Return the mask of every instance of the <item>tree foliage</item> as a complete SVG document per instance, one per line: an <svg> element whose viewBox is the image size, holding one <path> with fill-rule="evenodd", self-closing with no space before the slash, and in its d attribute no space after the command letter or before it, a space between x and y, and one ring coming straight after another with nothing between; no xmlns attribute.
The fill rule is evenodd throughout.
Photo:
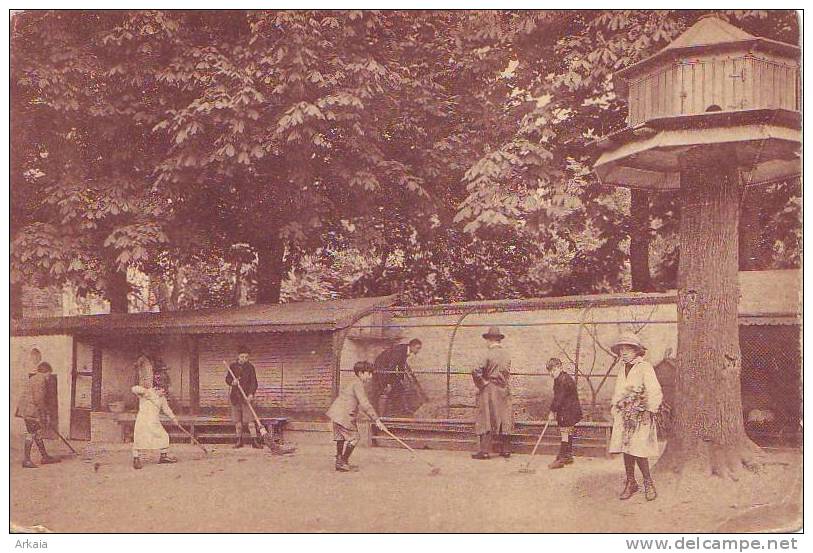
<svg viewBox="0 0 813 553"><path fill-rule="evenodd" d="M12 281L72 285L108 296L121 291L121 275L131 268L150 274L165 309L236 303L240 297L265 301L398 292L405 301L444 301L627 290L630 258L650 262L654 288L674 286L678 208L670 195L644 197L644 223L631 216L628 192L600 187L591 173L593 139L625 126L625 104L613 91L611 73L659 50L707 11L316 11L35 11L14 15L12 31ZM770 266L796 266L799 256L799 188L777 184L766 191L763 241L771 245ZM796 43L799 28L793 12L727 11L721 14L748 31ZM649 252L630 256L630 243Z"/></svg>

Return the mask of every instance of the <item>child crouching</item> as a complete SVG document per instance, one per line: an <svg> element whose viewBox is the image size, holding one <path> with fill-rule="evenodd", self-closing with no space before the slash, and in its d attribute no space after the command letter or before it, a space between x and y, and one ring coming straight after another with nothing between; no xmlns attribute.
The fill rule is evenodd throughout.
<svg viewBox="0 0 813 553"><path fill-rule="evenodd" d="M153 388L146 388L137 385L132 387L131 391L139 397L139 408L134 427L133 452L133 469L141 469L143 465L140 454L140 450L160 450L159 464L176 463L177 459L169 454L169 437L160 420L160 415L162 411L178 425L178 420L168 404L166 397L166 389L162 382L156 382Z"/></svg>
<svg viewBox="0 0 813 553"><path fill-rule="evenodd" d="M336 471L346 472L358 468L349 464L349 459L359 440L357 421L359 409L363 410L375 423L381 430L386 430L385 426L377 415L368 398L363 384L371 380L374 368L369 362L361 361L354 365L354 375L348 384L343 388L326 413L333 423L333 431L336 444L336 454L335 467Z"/></svg>

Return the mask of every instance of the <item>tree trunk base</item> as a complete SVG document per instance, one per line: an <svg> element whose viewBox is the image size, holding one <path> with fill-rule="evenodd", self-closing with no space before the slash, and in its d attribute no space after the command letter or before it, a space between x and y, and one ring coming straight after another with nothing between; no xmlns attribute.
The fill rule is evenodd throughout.
<svg viewBox="0 0 813 553"><path fill-rule="evenodd" d="M737 482L743 475L749 473L754 474L760 472L766 461L766 456L762 449L747 438L732 444L719 444L699 441L687 447L667 447L662 456L654 467L655 473L665 477L676 476L680 478L687 476L694 478L714 477L727 478Z"/></svg>

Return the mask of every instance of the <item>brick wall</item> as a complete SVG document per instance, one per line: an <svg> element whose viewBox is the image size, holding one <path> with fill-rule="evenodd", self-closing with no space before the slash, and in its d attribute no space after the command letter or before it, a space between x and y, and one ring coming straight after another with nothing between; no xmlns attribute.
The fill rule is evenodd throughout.
<svg viewBox="0 0 813 553"><path fill-rule="evenodd" d="M228 388L224 382L226 370L222 361L234 362L239 344L246 344L251 350L250 359L257 371L259 389L256 395L258 406L268 408L280 408L302 412L325 412L332 401L333 380L332 357L332 334L327 332L293 334L283 333L251 334L238 337L217 335L203 338L200 343L200 399L202 407L228 407Z"/></svg>

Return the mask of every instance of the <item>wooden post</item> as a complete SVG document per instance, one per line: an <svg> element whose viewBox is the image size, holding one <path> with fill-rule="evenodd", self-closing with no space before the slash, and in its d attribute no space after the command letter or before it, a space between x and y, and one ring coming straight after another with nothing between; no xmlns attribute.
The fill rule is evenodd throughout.
<svg viewBox="0 0 813 553"><path fill-rule="evenodd" d="M103 349L98 340L95 340L92 347L92 372L91 395L91 411L97 411L101 410L102 396L102 367Z"/></svg>
<svg viewBox="0 0 813 553"><path fill-rule="evenodd" d="M188 341L189 349L189 388L190 412L194 415L198 414L200 409L199 358L199 345L197 336L191 336Z"/></svg>

